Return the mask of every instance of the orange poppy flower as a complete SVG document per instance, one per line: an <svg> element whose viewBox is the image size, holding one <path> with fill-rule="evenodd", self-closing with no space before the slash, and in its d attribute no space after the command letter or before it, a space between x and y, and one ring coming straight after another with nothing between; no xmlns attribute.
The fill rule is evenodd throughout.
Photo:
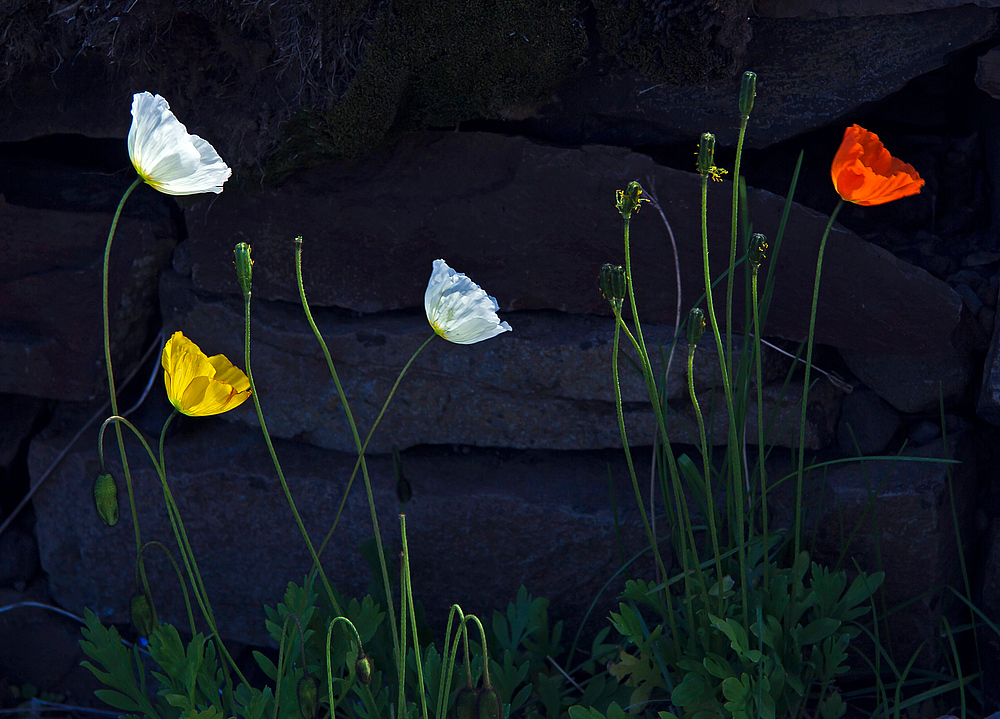
<svg viewBox="0 0 1000 719"><path fill-rule="evenodd" d="M855 124L846 129L843 140L831 165L831 176L836 190L844 200L863 206L883 204L900 198L919 193L925 182L913 167L892 156L884 147L877 135Z"/></svg>

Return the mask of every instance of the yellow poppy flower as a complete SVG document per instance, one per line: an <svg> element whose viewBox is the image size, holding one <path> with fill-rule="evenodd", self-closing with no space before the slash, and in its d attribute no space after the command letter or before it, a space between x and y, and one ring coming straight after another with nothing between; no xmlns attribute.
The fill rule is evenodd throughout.
<svg viewBox="0 0 1000 719"><path fill-rule="evenodd" d="M181 413L191 416L208 416L222 413L241 405L251 395L250 384L246 375L221 354L209 357L194 343L179 331L174 333L164 347L161 360L163 368L166 391L171 404Z"/></svg>

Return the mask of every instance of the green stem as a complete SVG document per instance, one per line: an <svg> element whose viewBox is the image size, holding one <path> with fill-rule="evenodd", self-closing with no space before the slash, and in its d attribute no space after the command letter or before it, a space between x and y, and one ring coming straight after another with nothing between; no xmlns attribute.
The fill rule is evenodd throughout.
<svg viewBox="0 0 1000 719"><path fill-rule="evenodd" d="M350 632L353 636L358 646L359 658L363 650L363 646L356 628L352 622L346 617L342 616L337 616L331 621L328 627L328 631L326 641L326 662L328 690L328 698L330 705L330 710L329 717L332 719L336 716L336 702L334 698L332 672L332 659L331 652L332 634L334 626L340 623L344 623L350 628Z"/></svg>
<svg viewBox="0 0 1000 719"><path fill-rule="evenodd" d="M841 197L830 217L823 234L819 247L816 265L805 361L805 373L801 403L798 464L795 499L796 503L794 550L797 558L801 549L801 532L802 496L805 448L805 430L807 418L807 403L809 388L815 330L815 323L817 311L822 266L826 243L831 229L836 217L845 203Z"/></svg>
<svg viewBox="0 0 1000 719"><path fill-rule="evenodd" d="M717 348L728 414L729 443L728 448L732 490L734 498L738 556L740 568L740 583L744 607L747 607L745 529L742 458L741 446L736 426L737 418L734 410L733 395L727 365L727 358L723 348L719 327L714 308L711 277L710 273L707 226L707 190L709 178L707 174L703 174L701 179L702 183L701 202L701 217L704 278L708 316ZM730 280L733 273L733 258L729 266ZM721 597L721 588L722 576L718 578ZM748 620L744 612L744 625ZM713 531L713 542L717 539Z"/></svg>
<svg viewBox="0 0 1000 719"><path fill-rule="evenodd" d="M137 177L124 193L115 211L106 243L103 261L102 284L102 307L104 350L112 415L119 416L110 343L109 280L110 255L113 239L124 204L133 191L142 183L142 177ZM136 548L137 554L142 546L140 530L129 466L120 426L116 423L115 428L133 521ZM144 590L149 594L149 588L144 566L139 567Z"/></svg>
<svg viewBox="0 0 1000 719"><path fill-rule="evenodd" d="M459 647L459 642L463 634L465 617L459 605L453 604L449 612L444 641L442 645L444 653L442 664L442 670L435 711L435 717L440 718L445 716L447 698L450 694L450 689ZM457 612L459 625L452 644L451 640L452 623ZM471 671L467 663L466 669L468 683L471 687Z"/></svg>
<svg viewBox="0 0 1000 719"><path fill-rule="evenodd" d="M156 546L162 550L175 570L182 592L192 636L197 632L191 604L185 580L179 566L166 546L161 542L154 540L146 542L143 546L139 558L139 562L143 561L143 556L145 551L152 546ZM154 626L158 624L156 617L155 606L153 607L154 617Z"/></svg>
<svg viewBox="0 0 1000 719"><path fill-rule="evenodd" d="M616 309L616 323L613 343L612 358L612 365L613 385L615 394L616 410L620 433L626 461L643 524L658 567L666 583L667 573L656 542L653 537L633 464L624 421L622 400L618 367L618 353L620 333L620 329L623 325L620 312ZM672 596L668 585L664 591L667 603L667 616L675 651L680 655L679 639L673 607Z"/></svg>
<svg viewBox="0 0 1000 719"><path fill-rule="evenodd" d="M752 287L752 300L754 336L754 356L756 367L756 382L758 421L758 467L761 495L762 526L764 542L764 565L768 565L769 529L769 521L767 499L767 487L765 466L764 435L764 420L762 386L762 361L759 320L758 279L758 266L754 266L751 279ZM762 578L765 596L768 589L768 574L765 570Z"/></svg>
<svg viewBox="0 0 1000 719"><path fill-rule="evenodd" d="M223 642L217 626L207 592L202 579L195 555L184 526L180 513L166 479L163 447L166 431L171 421L179 414L176 408L165 422L160 434L159 443L160 459L158 473L168 511L168 516L197 601L204 617L215 638L221 654L225 657L237 674L241 682L247 685L247 681ZM232 694L232 681L228 671L224 671L228 692Z"/></svg>
<svg viewBox="0 0 1000 719"><path fill-rule="evenodd" d="M723 576L720 547L717 539L718 535L716 524L716 509L711 486L711 459L708 448L704 420L695 391L693 362L696 346L689 346L687 367L689 395L694 408L699 429L700 447L703 459L704 486L706 494L706 507L716 567L716 586L718 594L719 616L723 615L724 603ZM706 605L709 599L706 595Z"/></svg>
<svg viewBox="0 0 1000 719"><path fill-rule="evenodd" d="M729 267L727 282L726 344L726 356L730 374L732 374L732 301L734 285L734 272L737 242L738 204L741 157L745 134L749 117L741 115L741 124L738 139L734 169Z"/></svg>
<svg viewBox="0 0 1000 719"><path fill-rule="evenodd" d="M423 719L428 719L427 700L425 692L421 653L417 632L417 624L412 592L405 522L405 514L399 514L402 548L403 582L402 590L405 594L404 601L406 602L410 618L418 681L418 693L420 697Z"/></svg>
<svg viewBox="0 0 1000 719"><path fill-rule="evenodd" d="M292 496L269 435L261 408L258 394L253 379L250 358L250 297L247 293L244 300L245 312L245 330L244 334L245 344L244 348L246 373L250 385L251 393L259 423L270 455L284 493L300 532L310 553L315 567L319 573L334 611L339 615L343 614L329 581L321 564L312 542L305 528Z"/></svg>
<svg viewBox="0 0 1000 719"><path fill-rule="evenodd" d="M301 267L302 237L298 236L295 240L296 278L301 302L306 319L320 345L349 423L358 453L358 457L333 524L320 548L322 552L336 527L346 502L359 465L360 465L365 484L368 504L383 581L390 626L392 630L394 650L399 661L405 662L405 649L401 650L400 640L397 634L388 573L370 478L364 453L369 441L395 392L404 374L416 357L435 335L427 339L411 357L398 376L364 443L360 443L360 438L354 418L327 345L314 320L305 293ZM317 553L316 556L316 568L322 571ZM246 332L249 338L249 318ZM249 344L246 355L249 358ZM249 371L249 359L247 365Z"/></svg>

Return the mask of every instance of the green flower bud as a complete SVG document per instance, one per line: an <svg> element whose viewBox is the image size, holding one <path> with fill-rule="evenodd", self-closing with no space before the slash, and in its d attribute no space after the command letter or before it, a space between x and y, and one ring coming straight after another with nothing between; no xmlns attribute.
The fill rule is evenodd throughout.
<svg viewBox="0 0 1000 719"><path fill-rule="evenodd" d="M748 118L752 110L756 91L756 74L751 71L746 71L742 78L739 99L739 111L742 118Z"/></svg>
<svg viewBox="0 0 1000 719"><path fill-rule="evenodd" d="M701 135L698 152L697 167L698 172L704 176L711 176L715 170L714 161L715 136L711 133L706 132Z"/></svg>
<svg viewBox="0 0 1000 719"><path fill-rule="evenodd" d="M630 219L631 215L639 210L642 201L648 202L648 199L641 197L643 191L640 184L636 181L632 181L627 186L625 190L618 190L616 194L616 206L625 220Z"/></svg>
<svg viewBox="0 0 1000 719"><path fill-rule="evenodd" d="M477 709L477 719L501 719L503 715L503 703L499 694L496 689L489 687L480 690L476 707Z"/></svg>
<svg viewBox="0 0 1000 719"><path fill-rule="evenodd" d="M131 622L138 634L143 637L148 637L152 632L154 628L153 608L149 597L144 593L136 593L131 597L130 612Z"/></svg>
<svg viewBox="0 0 1000 719"><path fill-rule="evenodd" d="M300 715L304 719L314 719L318 710L318 696L319 684L317 679L313 675L306 673L299 681L297 685L297 695Z"/></svg>
<svg viewBox="0 0 1000 719"><path fill-rule="evenodd" d="M397 447L393 444L392 453L393 465L396 482L395 488L398 501L401 505L409 502L412 497L412 487L406 479Z"/></svg>
<svg viewBox="0 0 1000 719"><path fill-rule="evenodd" d="M766 237L760 233L754 233L751 238L748 251L748 259L754 271L758 269L766 257L766 253L769 246Z"/></svg>
<svg viewBox="0 0 1000 719"><path fill-rule="evenodd" d="M599 288L604 298L609 301L622 300L625 298L627 291L625 269L621 266L616 266L606 262L601 268L599 275Z"/></svg>
<svg viewBox="0 0 1000 719"><path fill-rule="evenodd" d="M704 313L700 308L696 307L689 312L687 327L687 340L689 348L693 349L698 345L704 333L706 324Z"/></svg>
<svg viewBox="0 0 1000 719"><path fill-rule="evenodd" d="M104 472L97 476L93 490L95 503L99 516L107 526L113 526L117 524L119 516L118 492L116 482L110 473Z"/></svg>
<svg viewBox="0 0 1000 719"><path fill-rule="evenodd" d="M236 272L239 285L245 297L249 297L251 292L253 260L251 258L251 249L250 245L244 242L240 242L234 248Z"/></svg>
<svg viewBox="0 0 1000 719"><path fill-rule="evenodd" d="M456 719L477 719L477 706L478 692L471 686L466 685L459 689L455 699Z"/></svg>
<svg viewBox="0 0 1000 719"><path fill-rule="evenodd" d="M360 683L366 686L370 684L372 675L372 662L361 648L359 649L358 656L355 663L355 673L357 678Z"/></svg>

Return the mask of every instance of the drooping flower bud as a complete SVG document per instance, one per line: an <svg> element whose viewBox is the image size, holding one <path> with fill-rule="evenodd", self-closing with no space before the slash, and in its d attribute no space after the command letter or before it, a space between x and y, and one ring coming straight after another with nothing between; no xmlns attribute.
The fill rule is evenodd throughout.
<svg viewBox="0 0 1000 719"><path fill-rule="evenodd" d="M113 526L117 524L119 517L118 491L116 483L112 475L106 471L97 476L93 490L96 508L101 520L108 526Z"/></svg>
<svg viewBox="0 0 1000 719"><path fill-rule="evenodd" d="M236 245L234 250L236 271L239 285L245 297L249 297L251 293L253 260L251 258L251 246L245 242L241 242Z"/></svg>
<svg viewBox="0 0 1000 719"><path fill-rule="evenodd" d="M599 288L604 298L611 302L623 300L627 294L626 275L624 268L621 266L616 266L606 262L601 268L599 275Z"/></svg>
<svg viewBox="0 0 1000 719"><path fill-rule="evenodd" d="M355 664L355 674L359 682L366 686L370 684L372 675L372 662L362 649L359 649L358 655Z"/></svg>
<svg viewBox="0 0 1000 719"><path fill-rule="evenodd" d="M700 308L696 307L689 312L687 327L687 341L690 349L696 348L704 333L706 323L704 313Z"/></svg>
<svg viewBox="0 0 1000 719"><path fill-rule="evenodd" d="M471 686L467 685L460 688L455 698L456 719L477 719L477 705L478 693L476 689Z"/></svg>
<svg viewBox="0 0 1000 719"><path fill-rule="evenodd" d="M746 71L742 77L741 86L739 97L739 110L741 117L745 119L749 117L753 107L756 90L756 74L751 71Z"/></svg>
<svg viewBox="0 0 1000 719"><path fill-rule="evenodd" d="M140 592L132 595L130 606L130 616L131 622L137 633L142 637L149 637L154 628L153 610L150 598L144 593Z"/></svg>
<svg viewBox="0 0 1000 719"><path fill-rule="evenodd" d="M629 220L631 215L640 209L641 202L649 202L648 198L641 197L643 191L641 185L636 181L632 181L627 186L625 190L618 190L616 193L616 207L619 211L624 219Z"/></svg>
<svg viewBox="0 0 1000 719"><path fill-rule="evenodd" d="M751 238L748 250L748 259L751 264L753 270L756 271L766 258L766 253L769 247L766 236L760 233L754 233Z"/></svg>
<svg viewBox="0 0 1000 719"><path fill-rule="evenodd" d="M501 719L503 715L503 703L497 690L491 687L480 689L477 704L477 719Z"/></svg>
<svg viewBox="0 0 1000 719"><path fill-rule="evenodd" d="M318 680L313 675L306 673L299 681L297 685L297 695L300 714L303 719L314 719L318 710L318 693L319 687Z"/></svg>

